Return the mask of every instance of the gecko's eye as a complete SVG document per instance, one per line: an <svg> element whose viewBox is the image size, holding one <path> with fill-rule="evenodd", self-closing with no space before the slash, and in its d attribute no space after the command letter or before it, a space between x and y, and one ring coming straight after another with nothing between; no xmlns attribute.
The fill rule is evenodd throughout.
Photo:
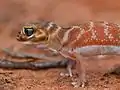
<svg viewBox="0 0 120 90"><path fill-rule="evenodd" d="M23 29L24 34L28 36L29 36L33 35L34 31L34 28L30 27L31 28L25 27Z"/></svg>

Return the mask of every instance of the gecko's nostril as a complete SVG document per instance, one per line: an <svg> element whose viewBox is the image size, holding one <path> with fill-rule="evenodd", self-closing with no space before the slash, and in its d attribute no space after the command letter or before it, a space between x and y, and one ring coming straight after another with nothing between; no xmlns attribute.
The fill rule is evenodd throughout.
<svg viewBox="0 0 120 90"><path fill-rule="evenodd" d="M21 36L17 35L16 38L19 38Z"/></svg>
<svg viewBox="0 0 120 90"><path fill-rule="evenodd" d="M17 36L16 39L19 39L19 36Z"/></svg>
<svg viewBox="0 0 120 90"><path fill-rule="evenodd" d="M20 32L17 33L20 34Z"/></svg>
<svg viewBox="0 0 120 90"><path fill-rule="evenodd" d="M17 40L21 40L19 39L21 38L19 34L17 34L16 37Z"/></svg>

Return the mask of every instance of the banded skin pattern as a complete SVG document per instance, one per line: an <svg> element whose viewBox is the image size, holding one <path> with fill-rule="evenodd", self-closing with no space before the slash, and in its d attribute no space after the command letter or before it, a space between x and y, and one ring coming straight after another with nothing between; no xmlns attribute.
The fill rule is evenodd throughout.
<svg viewBox="0 0 120 90"><path fill-rule="evenodd" d="M93 45L112 45L119 46L120 44L119 39L120 41L120 26L116 24L112 23L104 22L95 22L89 21L91 22L83 23L82 25L78 26L74 26L70 29L66 30L66 32L65 32L63 37L61 37L61 43L64 44L62 45L67 44L66 46L69 46L73 48L86 46ZM62 29L59 34L58 32L59 37L62 32Z"/></svg>
<svg viewBox="0 0 120 90"><path fill-rule="evenodd" d="M76 87L80 86L85 87L86 79L86 72L84 64L85 63L83 59L86 57L100 55L120 55L120 47L119 49L120 44L119 39L120 41L120 28L119 24L111 23L113 22L99 21L90 21L83 23L79 25L73 26L66 28L59 26L52 22L42 21L40 22L34 23L30 23L23 26L23 29L19 32L17 36L17 40L20 42L22 42L25 44L35 44L39 46L40 47L45 47L58 53L64 57L65 58L69 59L70 63L68 63L68 65L67 69L69 73L69 74L72 78L72 74L71 67L73 66L72 61L76 62L75 66L78 73L79 78L78 78L76 83L71 83Z"/></svg>

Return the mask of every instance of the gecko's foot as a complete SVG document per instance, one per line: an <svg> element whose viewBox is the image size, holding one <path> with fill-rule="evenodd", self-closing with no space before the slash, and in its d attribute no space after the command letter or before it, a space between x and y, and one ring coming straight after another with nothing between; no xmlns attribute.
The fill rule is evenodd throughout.
<svg viewBox="0 0 120 90"><path fill-rule="evenodd" d="M62 72L61 71L60 76L65 77L73 77L72 70L70 65L68 65L67 68L67 72Z"/></svg>
<svg viewBox="0 0 120 90"><path fill-rule="evenodd" d="M72 82L71 83L74 88L76 88L80 87L85 88L87 84L87 82L86 81L82 81L76 80Z"/></svg>
<svg viewBox="0 0 120 90"><path fill-rule="evenodd" d="M65 77L70 77L68 76L72 77L73 76L68 73L61 72L60 75L60 76Z"/></svg>
<svg viewBox="0 0 120 90"><path fill-rule="evenodd" d="M73 68L75 64L75 61L69 60L68 59L67 65L67 69L66 67L67 71L66 72L62 72L61 71L60 76L65 77L65 76L69 77L73 77L72 67Z"/></svg>

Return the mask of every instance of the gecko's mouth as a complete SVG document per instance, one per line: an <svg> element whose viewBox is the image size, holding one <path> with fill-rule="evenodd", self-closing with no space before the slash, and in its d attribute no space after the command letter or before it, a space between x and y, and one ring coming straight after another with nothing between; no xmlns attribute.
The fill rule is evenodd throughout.
<svg viewBox="0 0 120 90"><path fill-rule="evenodd" d="M36 45L36 48L42 49L46 49L47 47L47 45L39 44L40 45Z"/></svg>
<svg viewBox="0 0 120 90"><path fill-rule="evenodd" d="M33 43L29 41L24 41L26 42L21 42L22 44L29 45L35 45L36 48L42 49L47 48L48 44L42 43Z"/></svg>

